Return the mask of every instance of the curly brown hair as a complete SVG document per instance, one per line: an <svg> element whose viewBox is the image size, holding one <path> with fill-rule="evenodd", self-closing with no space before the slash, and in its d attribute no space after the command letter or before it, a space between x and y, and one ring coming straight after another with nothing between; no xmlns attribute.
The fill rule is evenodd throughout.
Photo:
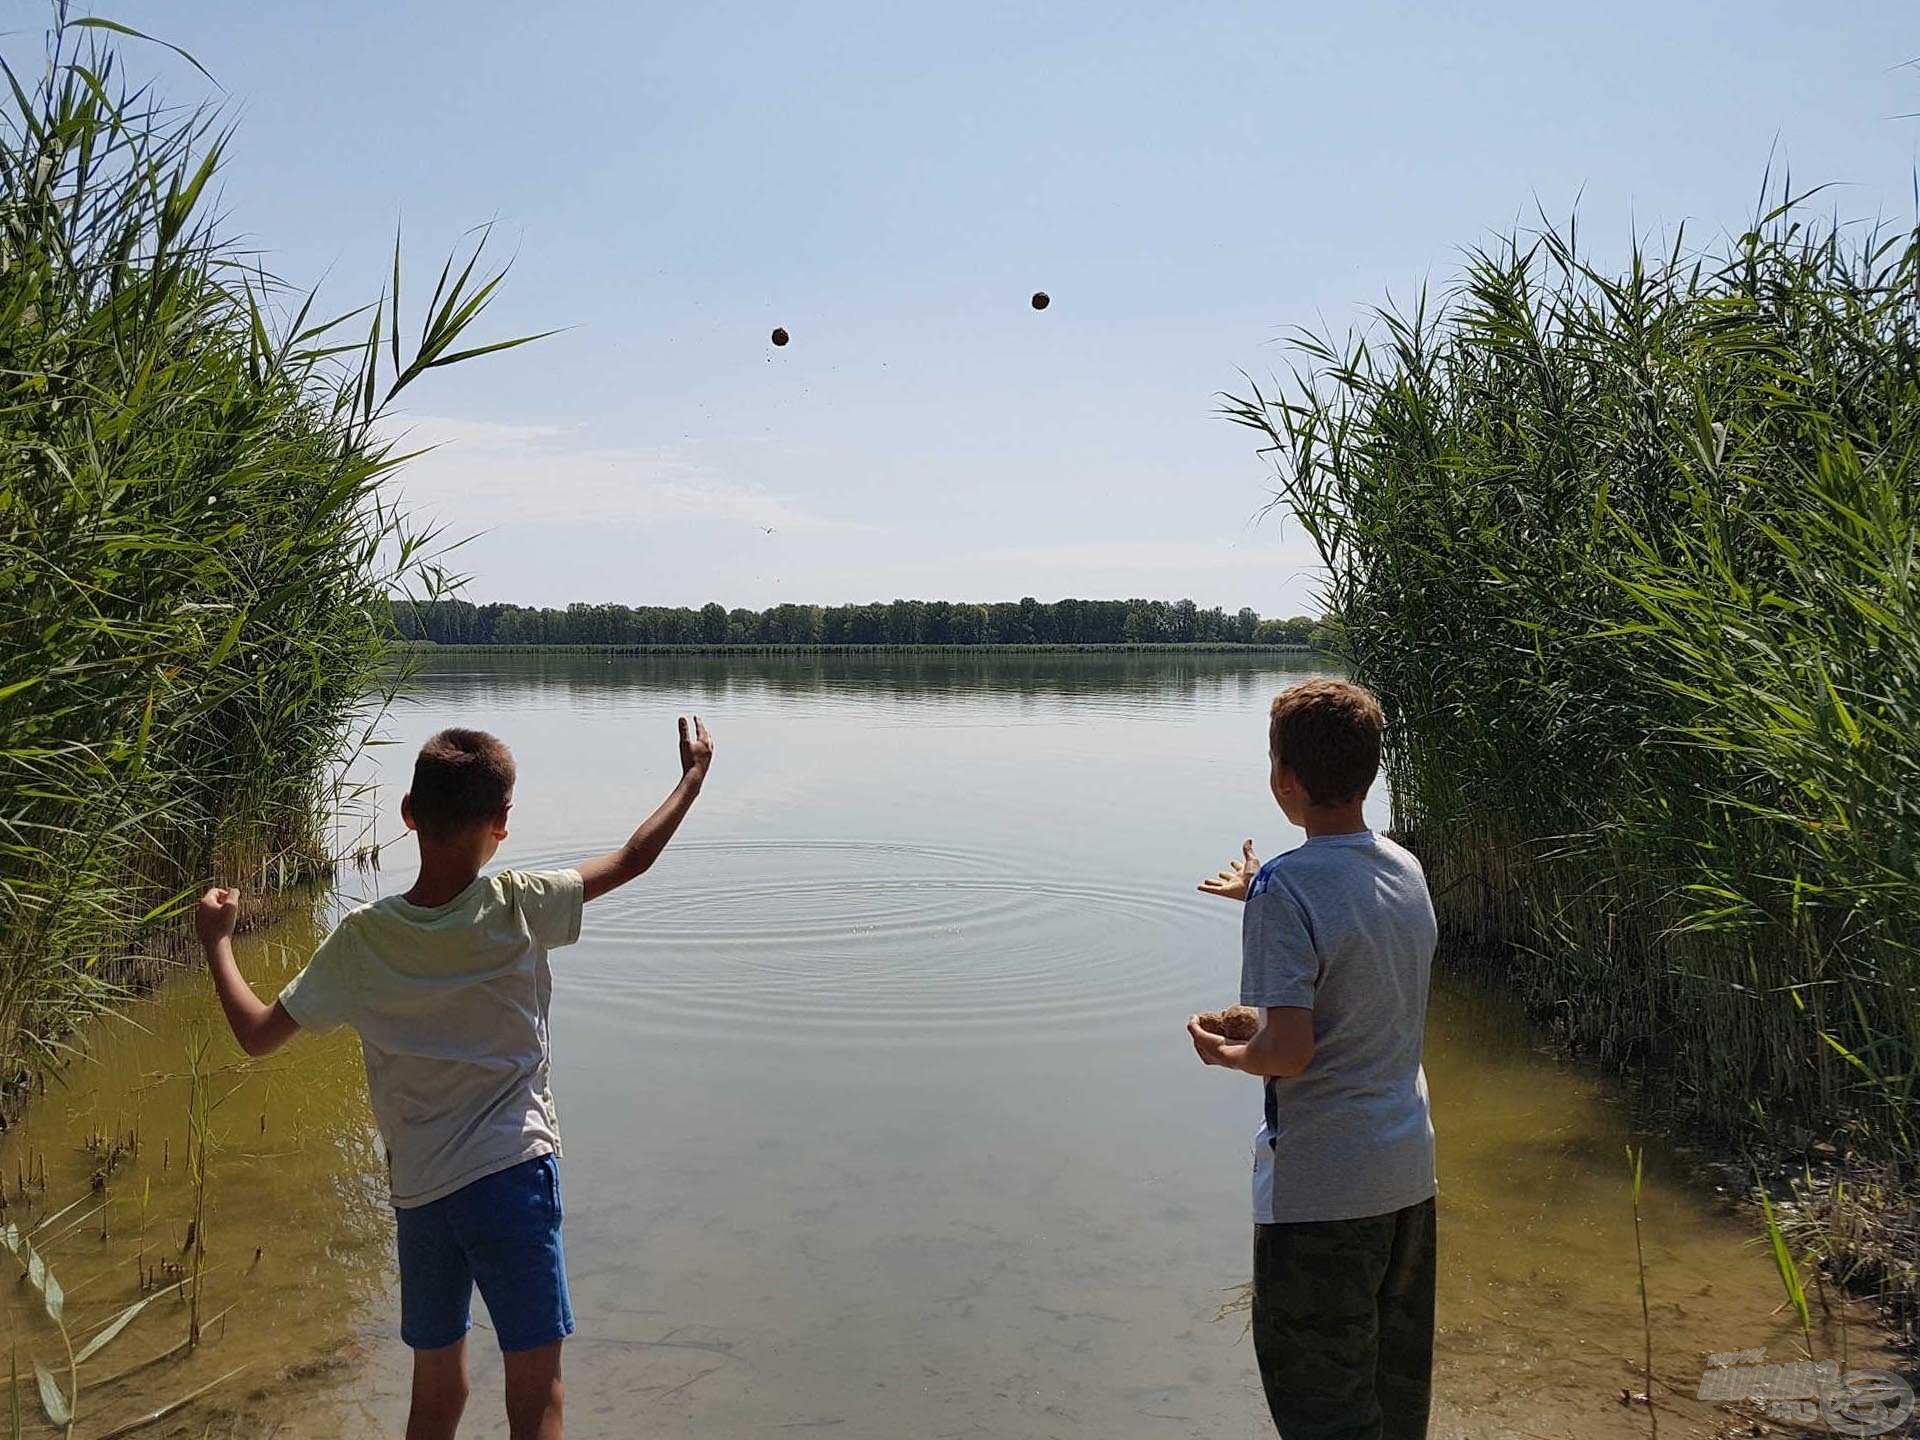
<svg viewBox="0 0 1920 1440"><path fill-rule="evenodd" d="M1269 739L1272 758L1293 770L1313 803L1323 805L1344 803L1364 796L1379 772L1384 716L1378 700L1367 688L1346 680L1316 679L1300 682L1279 693L1271 703Z"/></svg>
<svg viewBox="0 0 1920 1440"><path fill-rule="evenodd" d="M477 825L499 821L507 812L517 774L514 758L505 743L487 732L457 727L440 730L423 745L416 760L410 794L413 823L422 834L436 837L454 834Z"/></svg>

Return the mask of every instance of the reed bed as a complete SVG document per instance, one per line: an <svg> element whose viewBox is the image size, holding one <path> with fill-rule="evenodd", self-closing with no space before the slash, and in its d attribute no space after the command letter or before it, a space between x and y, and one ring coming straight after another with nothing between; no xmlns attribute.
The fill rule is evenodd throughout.
<svg viewBox="0 0 1920 1440"><path fill-rule="evenodd" d="M1767 187L1778 202L1744 232L1707 245L1635 246L1618 267L1591 263L1569 222L1473 251L1449 294L1379 313L1377 326L1345 342L1300 335L1288 377L1227 401L1229 417L1259 432L1277 466L1278 496L1319 548L1349 663L1384 698L1393 731L1387 773L1397 820L1426 862L1453 955L1489 967L1578 1048L1657 1083L1684 1113L1738 1142L1857 1163L1910 1188L1916 1164L1914 1089L1920 1030L1920 570L1915 564L1920 480L1920 231L1810 219L1806 198Z"/></svg>
<svg viewBox="0 0 1920 1440"><path fill-rule="evenodd" d="M459 348L501 279L479 271L480 248L445 267L415 338L401 336L398 243L390 289L365 310L316 319L313 297L289 290L227 232L213 199L231 134L211 108L182 108L123 78L117 48L145 41L110 21L68 18L58 9L43 51L4 54L8 92L0 102L0 1101L59 1055L72 1024L115 999L188 895L212 878L272 890L327 870L345 766L396 682L388 661L388 594L437 595L447 580L432 558L432 537L410 526L382 489L403 456L381 437L384 406L426 371L521 341Z"/></svg>

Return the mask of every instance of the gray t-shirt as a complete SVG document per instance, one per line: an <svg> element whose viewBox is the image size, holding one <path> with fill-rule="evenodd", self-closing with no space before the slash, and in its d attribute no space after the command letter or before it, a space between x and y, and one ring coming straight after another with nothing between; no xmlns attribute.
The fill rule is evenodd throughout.
<svg viewBox="0 0 1920 1440"><path fill-rule="evenodd" d="M1243 917L1242 1004L1312 1009L1316 1050L1302 1075L1266 1081L1266 1118L1255 1140L1253 1202L1256 1223L1332 1220L1383 1214L1418 1203L1435 1194L1433 1135L1421 1059L1430 967L1438 933L1425 877L1415 857L1384 836L1364 833L1317 837L1265 864L1250 887Z"/></svg>
<svg viewBox="0 0 1920 1440"><path fill-rule="evenodd" d="M581 875L571 869L541 872L510 870L478 878L456 898L438 907L419 907L394 894L348 913L278 1000L302 1027L320 1031L345 1023L359 1032L372 1106L388 1154L392 1203L400 1208L423 1205L524 1160L561 1151L549 1075L548 1016L552 979L546 954L579 939L583 896Z"/></svg>

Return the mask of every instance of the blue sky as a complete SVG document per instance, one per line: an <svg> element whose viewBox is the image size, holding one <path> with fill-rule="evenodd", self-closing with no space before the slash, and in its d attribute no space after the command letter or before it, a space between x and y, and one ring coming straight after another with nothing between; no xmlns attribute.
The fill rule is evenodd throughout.
<svg viewBox="0 0 1920 1440"><path fill-rule="evenodd" d="M397 219L418 272L487 219L515 269L489 323L494 334L570 326L541 344L439 374L413 392L405 418L415 439L446 442L404 478L413 505L473 540L460 554L475 598L672 603L1150 595L1288 613L1308 608L1312 556L1291 524L1261 512L1269 483L1247 435L1216 416L1216 393L1284 361L1275 341L1294 324L1348 327L1367 306L1452 277L1462 247L1580 198L1583 233L1603 248L1686 221L1699 234L1740 225L1774 146L1798 179L1840 182L1831 202L1844 216L1911 215L1920 99L1920 15L1910 4L1186 4L956 4L334 3L124 0L103 12L186 46L212 70L240 124L224 204L280 271L346 305L377 292ZM183 99L207 91L191 73L134 50ZM11 0L16 55L45 11Z"/></svg>

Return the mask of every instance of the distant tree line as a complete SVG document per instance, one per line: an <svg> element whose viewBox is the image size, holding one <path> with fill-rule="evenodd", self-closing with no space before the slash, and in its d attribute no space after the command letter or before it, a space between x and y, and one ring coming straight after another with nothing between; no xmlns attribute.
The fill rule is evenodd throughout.
<svg viewBox="0 0 1920 1440"><path fill-rule="evenodd" d="M561 608L448 600L393 602L393 624L401 639L451 645L857 645L1210 644L1305 645L1325 641L1325 621L1316 617L1263 618L1252 609L1201 608L1192 601L1062 599L1048 604L1029 597L1017 601L987 604L910 600L834 606L783 604L759 611L711 603L699 608L577 603Z"/></svg>

